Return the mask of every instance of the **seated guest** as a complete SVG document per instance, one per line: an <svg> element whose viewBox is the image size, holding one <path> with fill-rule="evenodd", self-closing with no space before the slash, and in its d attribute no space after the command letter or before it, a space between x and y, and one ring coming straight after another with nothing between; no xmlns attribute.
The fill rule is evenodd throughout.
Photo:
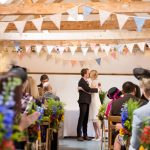
<svg viewBox="0 0 150 150"><path fill-rule="evenodd" d="M44 93L43 92L43 85L44 83L49 81L49 77L45 74L43 74L40 78L41 83L38 85L39 94L41 97ZM52 91L52 86L51 89Z"/></svg>
<svg viewBox="0 0 150 150"><path fill-rule="evenodd" d="M124 103L126 102L131 98L135 99L135 100L139 101L140 100L135 97L136 89L135 85L131 82L127 81L129 82L126 82L123 84L122 89L123 97L121 97L113 102L112 103L111 115L118 116L122 115L121 114L121 109Z"/></svg>
<svg viewBox="0 0 150 150"><path fill-rule="evenodd" d="M150 70L146 70L146 69L139 68L139 72L142 72L146 74L144 75L143 75L138 79L142 80L140 82L141 88L142 88L144 93L143 93L144 95L149 101L146 105L143 106L134 111L133 115L132 132L132 137L131 137L129 150L138 150L140 145L139 137L141 132L141 130L139 129L141 129L143 124L142 123L146 118L150 117L150 74ZM143 70L145 71L142 71Z"/></svg>
<svg viewBox="0 0 150 150"><path fill-rule="evenodd" d="M60 98L53 93L52 90L51 86L50 86L49 82L45 82L43 85L43 93L44 91L43 98L46 99L53 99L57 101L60 101Z"/></svg>
<svg viewBox="0 0 150 150"><path fill-rule="evenodd" d="M120 90L116 87L113 87L109 89L107 95L107 97L111 100L108 104L106 108L105 115L107 118L110 113L113 100L114 101L121 97L122 94Z"/></svg>

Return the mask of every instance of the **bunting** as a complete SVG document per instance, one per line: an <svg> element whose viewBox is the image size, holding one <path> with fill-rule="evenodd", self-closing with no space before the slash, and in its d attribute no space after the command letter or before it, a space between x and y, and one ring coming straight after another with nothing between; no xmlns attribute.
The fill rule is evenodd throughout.
<svg viewBox="0 0 150 150"><path fill-rule="evenodd" d="M92 14L91 13L94 9L88 6L84 6L82 7L83 9L83 15L85 19L88 15Z"/></svg>
<svg viewBox="0 0 150 150"><path fill-rule="evenodd" d="M107 19L108 19L111 14L111 12L105 11L103 11L99 10L99 15L101 27Z"/></svg>
<svg viewBox="0 0 150 150"><path fill-rule="evenodd" d="M132 53L134 45L134 43L129 43L131 44L126 44L126 46L128 49L130 53Z"/></svg>
<svg viewBox="0 0 150 150"><path fill-rule="evenodd" d="M97 55L98 54L99 46L95 46L94 48L93 46L94 54Z"/></svg>
<svg viewBox="0 0 150 150"><path fill-rule="evenodd" d="M47 46L47 51L49 55L50 55L54 47L55 46Z"/></svg>
<svg viewBox="0 0 150 150"><path fill-rule="evenodd" d="M118 20L119 28L122 29L127 20L128 20L129 16L121 14L116 14L117 20Z"/></svg>
<svg viewBox="0 0 150 150"><path fill-rule="evenodd" d="M142 52L144 52L145 44L145 42L141 42L136 44L138 45L138 46Z"/></svg>
<svg viewBox="0 0 150 150"><path fill-rule="evenodd" d="M14 23L19 33L22 34L23 33L26 22L27 21L15 21Z"/></svg>
<svg viewBox="0 0 150 150"><path fill-rule="evenodd" d="M60 55L62 55L65 49L64 45L63 47L62 45L60 48L59 46L59 51Z"/></svg>
<svg viewBox="0 0 150 150"><path fill-rule="evenodd" d="M142 17L139 17L135 16L134 19L135 23L137 27L137 31L140 32L142 31L142 28L145 22L146 18Z"/></svg>
<svg viewBox="0 0 150 150"><path fill-rule="evenodd" d="M85 56L88 50L88 47L81 47L82 52L84 56Z"/></svg>
<svg viewBox="0 0 150 150"><path fill-rule="evenodd" d="M70 50L72 55L74 55L77 48L77 46L69 46Z"/></svg>
<svg viewBox="0 0 150 150"><path fill-rule="evenodd" d="M10 22L0 22L0 33L4 33L9 23Z"/></svg>
<svg viewBox="0 0 150 150"><path fill-rule="evenodd" d="M36 51L38 55L40 54L42 47L42 45L36 45Z"/></svg>
<svg viewBox="0 0 150 150"><path fill-rule="evenodd" d="M95 59L98 65L102 64L101 63L101 58L96 58L98 59Z"/></svg>
<svg viewBox="0 0 150 150"><path fill-rule="evenodd" d="M40 33L42 25L43 21L43 18L39 18L37 19L33 19L32 21L35 26Z"/></svg>
<svg viewBox="0 0 150 150"><path fill-rule="evenodd" d="M31 51L31 46L26 45L25 47L26 51L27 54L28 52L28 55Z"/></svg>
<svg viewBox="0 0 150 150"><path fill-rule="evenodd" d="M62 14L55 14L51 16L50 17L50 18L57 27L59 29L60 29L61 19Z"/></svg>
<svg viewBox="0 0 150 150"><path fill-rule="evenodd" d="M78 6L77 6L75 7L74 7L70 9L67 10L67 12L70 16L76 20L78 19Z"/></svg>

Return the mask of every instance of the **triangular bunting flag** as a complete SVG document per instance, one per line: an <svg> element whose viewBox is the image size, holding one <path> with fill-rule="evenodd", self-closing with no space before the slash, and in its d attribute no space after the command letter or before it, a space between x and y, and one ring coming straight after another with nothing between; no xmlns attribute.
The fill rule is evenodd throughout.
<svg viewBox="0 0 150 150"><path fill-rule="evenodd" d="M78 19L78 6L77 6L75 7L74 7L70 9L67 10L67 12L70 16L76 20Z"/></svg>
<svg viewBox="0 0 150 150"><path fill-rule="evenodd" d="M144 52L145 44L145 42L141 42L136 44L139 46L140 50Z"/></svg>
<svg viewBox="0 0 150 150"><path fill-rule="evenodd" d="M137 26L137 31L140 32L142 31L142 28L145 22L146 18L142 17L137 17L135 16L134 18L136 26Z"/></svg>
<svg viewBox="0 0 150 150"><path fill-rule="evenodd" d="M126 44L126 46L128 49L130 53L132 53L134 45L134 43L128 43L130 44Z"/></svg>
<svg viewBox="0 0 150 150"><path fill-rule="evenodd" d="M62 46L57 48L59 48L59 52L61 56L62 55L65 49L66 48Z"/></svg>
<svg viewBox="0 0 150 150"><path fill-rule="evenodd" d="M101 61L101 58L96 58L98 59L95 59L98 65L100 65Z"/></svg>
<svg viewBox="0 0 150 150"><path fill-rule="evenodd" d="M124 44L118 44L120 45L116 45L115 47L119 53L122 53L124 48Z"/></svg>
<svg viewBox="0 0 150 150"><path fill-rule="evenodd" d="M83 67L85 63L84 61L79 61L81 67Z"/></svg>
<svg viewBox="0 0 150 150"><path fill-rule="evenodd" d="M26 51L27 54L28 52L28 55L31 51L31 46L26 45L25 47Z"/></svg>
<svg viewBox="0 0 150 150"><path fill-rule="evenodd" d="M101 49L105 51L108 56L110 51L110 46L104 45L101 44Z"/></svg>
<svg viewBox="0 0 150 150"><path fill-rule="evenodd" d="M54 47L55 46L47 46L47 51L49 55L50 55L50 54L52 51Z"/></svg>
<svg viewBox="0 0 150 150"><path fill-rule="evenodd" d="M88 47L81 47L82 52L84 56L85 56L88 50Z"/></svg>
<svg viewBox="0 0 150 150"><path fill-rule="evenodd" d="M90 16L90 14L93 10L94 9L88 6L83 6L83 15L85 19L89 14Z"/></svg>
<svg viewBox="0 0 150 150"><path fill-rule="evenodd" d="M105 11L103 11L99 10L99 15L101 27L107 19L108 19L111 14L111 12Z"/></svg>
<svg viewBox="0 0 150 150"><path fill-rule="evenodd" d="M22 34L23 33L26 22L27 21L15 21L14 23L19 33Z"/></svg>
<svg viewBox="0 0 150 150"><path fill-rule="evenodd" d="M127 20L128 20L129 16L122 14L116 14L119 26L120 29L122 29Z"/></svg>
<svg viewBox="0 0 150 150"><path fill-rule="evenodd" d="M39 18L37 19L33 19L32 21L35 26L40 33L42 25L43 21L43 18Z"/></svg>
<svg viewBox="0 0 150 150"><path fill-rule="evenodd" d="M20 43L18 42L14 42L15 48L17 53L18 52L20 51Z"/></svg>
<svg viewBox="0 0 150 150"><path fill-rule="evenodd" d="M60 29L61 17L62 14L55 14L51 16L50 17L50 18L57 27L59 29Z"/></svg>
<svg viewBox="0 0 150 150"><path fill-rule="evenodd" d="M98 54L99 46L96 46L92 49L94 50L94 54L97 55Z"/></svg>
<svg viewBox="0 0 150 150"><path fill-rule="evenodd" d="M42 46L43 45L36 45L36 51L39 56Z"/></svg>
<svg viewBox="0 0 150 150"><path fill-rule="evenodd" d="M77 46L69 46L70 50L72 55L74 55L77 48Z"/></svg>
<svg viewBox="0 0 150 150"><path fill-rule="evenodd" d="M111 55L115 60L116 58L116 52L114 50L112 53L111 51Z"/></svg>
<svg viewBox="0 0 150 150"><path fill-rule="evenodd" d="M96 43L90 43L90 46L93 51L96 45Z"/></svg>
<svg viewBox="0 0 150 150"><path fill-rule="evenodd" d="M4 33L9 23L10 22L0 22L0 33Z"/></svg>
<svg viewBox="0 0 150 150"><path fill-rule="evenodd" d="M76 65L77 63L77 61L75 60L71 60L72 67Z"/></svg>

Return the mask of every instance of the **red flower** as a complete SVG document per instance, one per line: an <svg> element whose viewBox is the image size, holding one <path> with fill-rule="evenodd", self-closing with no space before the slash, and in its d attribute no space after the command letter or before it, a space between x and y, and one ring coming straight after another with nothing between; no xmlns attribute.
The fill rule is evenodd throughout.
<svg viewBox="0 0 150 150"><path fill-rule="evenodd" d="M0 150L15 150L14 144L13 141L9 140L3 140L1 145L0 146Z"/></svg>

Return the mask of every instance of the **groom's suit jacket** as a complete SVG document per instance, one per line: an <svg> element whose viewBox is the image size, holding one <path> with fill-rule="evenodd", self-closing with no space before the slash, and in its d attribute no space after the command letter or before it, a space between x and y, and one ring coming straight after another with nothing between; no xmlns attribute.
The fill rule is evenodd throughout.
<svg viewBox="0 0 150 150"><path fill-rule="evenodd" d="M81 78L78 83L78 87L82 87L84 90L85 91L79 90L79 98L78 103L82 103L89 104L91 103L91 94L88 93L97 93L98 91L98 89L96 88L90 88L88 82L83 79L85 78Z"/></svg>

